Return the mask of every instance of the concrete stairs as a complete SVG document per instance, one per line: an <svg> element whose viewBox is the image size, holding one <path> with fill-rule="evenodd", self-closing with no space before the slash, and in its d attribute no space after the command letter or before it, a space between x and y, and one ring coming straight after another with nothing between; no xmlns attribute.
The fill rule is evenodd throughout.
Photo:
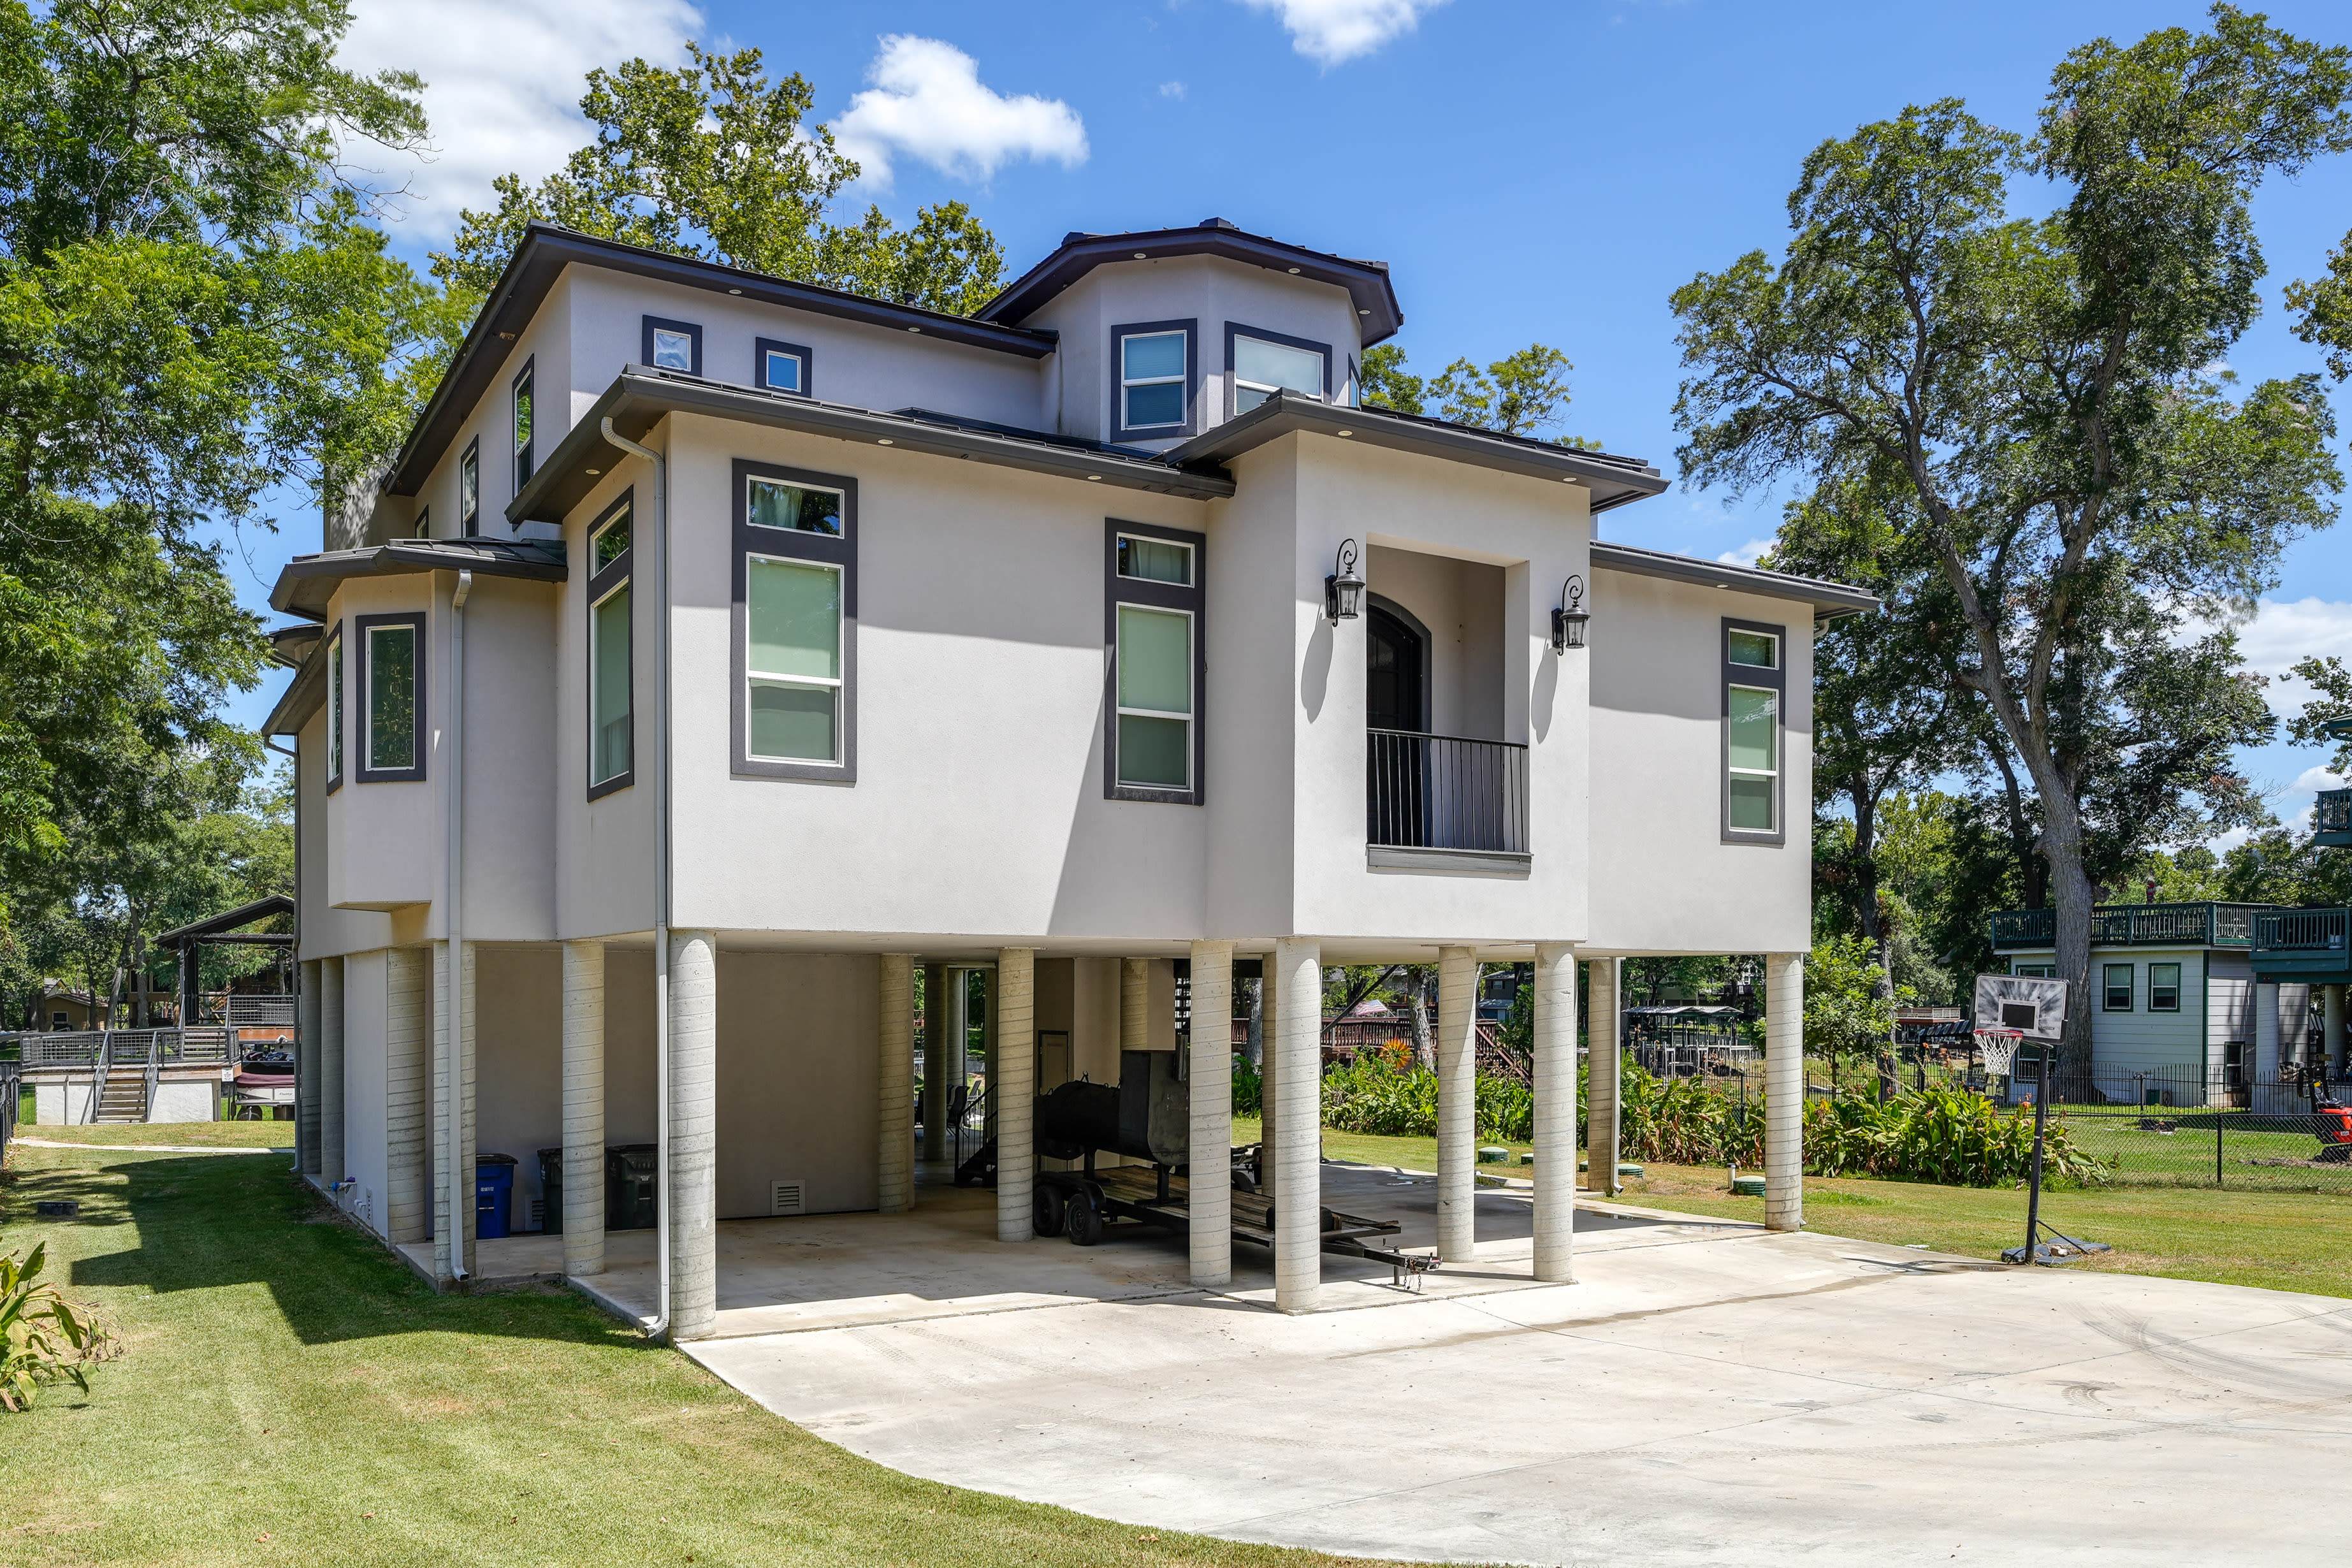
<svg viewBox="0 0 2352 1568"><path fill-rule="evenodd" d="M95 1122L102 1123L143 1123L147 1119L146 1068L142 1066L135 1068L110 1068L101 1088Z"/></svg>

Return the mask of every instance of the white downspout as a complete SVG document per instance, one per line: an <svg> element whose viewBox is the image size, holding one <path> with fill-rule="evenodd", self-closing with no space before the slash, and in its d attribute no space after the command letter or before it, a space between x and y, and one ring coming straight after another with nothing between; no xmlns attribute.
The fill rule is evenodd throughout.
<svg viewBox="0 0 2352 1568"><path fill-rule="evenodd" d="M670 1148L670 972L668 949L671 894L670 751L670 596L667 586L668 553L667 464L663 453L619 436L607 416L601 421L601 434L616 447L652 464L655 599L656 610L653 731L655 755L651 782L657 843L654 919L657 1140L656 1199L657 1316L646 1331L649 1340L666 1337L672 1319Z"/></svg>
<svg viewBox="0 0 2352 1568"><path fill-rule="evenodd" d="M449 1127L450 1170L445 1174L450 1203L451 1234L446 1244L452 1278L459 1282L468 1278L464 1263L463 1232L474 1200L472 1173L460 1169L464 1100L460 1025L464 1014L463 920L464 746L465 655L463 611L473 582L470 569L459 570L452 601L449 742L450 808L446 878L448 905L446 922L449 958L444 1042L448 1062L446 1114Z"/></svg>

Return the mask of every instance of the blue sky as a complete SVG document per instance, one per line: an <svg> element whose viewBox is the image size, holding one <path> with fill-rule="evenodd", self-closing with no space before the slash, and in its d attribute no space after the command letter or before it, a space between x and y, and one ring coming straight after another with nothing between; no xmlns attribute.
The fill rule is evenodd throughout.
<svg viewBox="0 0 2352 1568"><path fill-rule="evenodd" d="M1424 373L1460 354L1486 361L1540 340L1575 362L1570 428L1676 473L1672 409L1679 374L1666 296L1678 284L1786 234L1785 197L1807 150L1910 103L1957 95L1987 119L2028 131L2055 60L2076 43L2202 21L2197 5L1887 5L1584 4L1556 0L1090 0L1085 4L684 4L682 0L517 0L494 14L460 0L361 1L345 58L357 65L408 65L426 75L439 156L416 170L396 244L419 260L499 172L545 173L585 136L572 109L583 70L637 54L674 60L686 39L763 49L771 69L805 75L822 117L856 145L870 172L853 194L899 218L944 197L969 201L1024 269L1072 229L1146 228L1218 216L1305 246L1388 260L1408 320L1400 342ZM2312 271L2352 223L2352 161L2339 160L2263 193L2256 219L2272 267L2268 311L2231 363L2248 380L2313 366L2275 307L2278 289ZM2339 528L2294 548L2280 587L2245 634L2256 667L2273 674L2306 651L2352 653L2352 534ZM1611 536L1708 556L1748 552L1773 532L1779 502L1677 489L1606 520ZM2316 756L2275 745L2245 759L2285 816L2307 806ZM317 547L315 521L295 513L276 537L247 537L249 601L289 554ZM2352 42L2352 15L2339 5L2272 5L2275 24L2330 42ZM257 720L278 683L238 705ZM2297 694L2273 685L2273 705L2291 711Z"/></svg>

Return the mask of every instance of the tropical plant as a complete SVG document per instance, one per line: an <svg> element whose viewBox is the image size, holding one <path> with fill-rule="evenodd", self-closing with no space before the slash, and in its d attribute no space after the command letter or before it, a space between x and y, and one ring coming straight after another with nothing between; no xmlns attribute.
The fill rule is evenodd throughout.
<svg viewBox="0 0 2352 1568"><path fill-rule="evenodd" d="M89 1391L86 1366L111 1357L120 1346L113 1333L89 1312L38 1279L46 1263L46 1243L39 1243L21 1261L15 1254L0 1255L0 1410L20 1412L31 1406L43 1386L68 1381L85 1394Z"/></svg>

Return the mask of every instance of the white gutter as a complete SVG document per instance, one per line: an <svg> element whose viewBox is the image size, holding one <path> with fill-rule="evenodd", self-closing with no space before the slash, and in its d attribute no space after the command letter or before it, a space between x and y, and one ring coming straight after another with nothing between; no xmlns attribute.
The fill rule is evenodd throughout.
<svg viewBox="0 0 2352 1568"><path fill-rule="evenodd" d="M654 918L655 1009L657 1128L656 1213L657 1316L645 1330L649 1339L658 1340L667 1335L672 1319L670 1147L670 973L668 950L671 894L670 745L670 597L667 587L667 465L663 453L619 436L607 416L600 422L603 437L622 450L648 461L653 468L654 597L656 613L653 731L655 758L650 779L657 843Z"/></svg>
<svg viewBox="0 0 2352 1568"><path fill-rule="evenodd" d="M447 1251L453 1280L469 1278L464 1263L464 1233L474 1199L472 1173L463 1170L457 1157L462 1142L464 1092L460 1028L464 992L462 890L463 886L465 645L463 611L473 582L471 569L460 569L452 599L449 745L450 826L446 837L446 933L448 965L444 1037L447 1078L446 1112L450 1129L448 1170L445 1174L451 1208Z"/></svg>

